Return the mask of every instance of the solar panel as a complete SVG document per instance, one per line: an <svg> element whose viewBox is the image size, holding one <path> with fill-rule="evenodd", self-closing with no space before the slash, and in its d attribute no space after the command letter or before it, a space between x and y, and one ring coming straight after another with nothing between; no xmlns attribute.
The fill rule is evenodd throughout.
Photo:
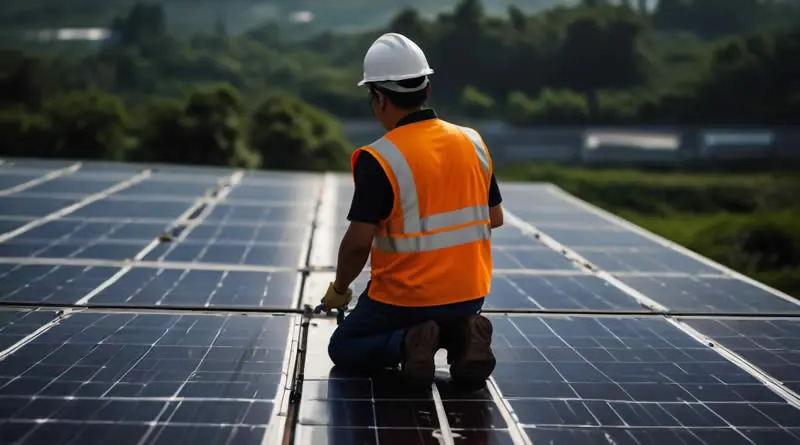
<svg viewBox="0 0 800 445"><path fill-rule="evenodd" d="M19 174L14 173L12 169L8 169L4 170L0 170L0 191L11 188L39 178L43 175L37 173Z"/></svg>
<svg viewBox="0 0 800 445"><path fill-rule="evenodd" d="M86 176L77 178L69 176L56 178L39 184L27 189L19 195L23 197L27 194L43 194L41 193L62 194L89 195L101 192L117 183L129 178L130 176L124 175L114 179L92 179Z"/></svg>
<svg viewBox="0 0 800 445"><path fill-rule="evenodd" d="M143 258L148 261L164 261L237 264L281 267L296 267L305 260L307 246L303 243L236 243L232 242L220 243L215 242L211 243L204 242L185 241L159 246Z"/></svg>
<svg viewBox="0 0 800 445"><path fill-rule="evenodd" d="M583 310L645 310L642 306L630 296L594 275L574 275L570 276L548 275L510 274L494 273L491 291L486 300L486 308L511 310L524 309Z"/></svg>
<svg viewBox="0 0 800 445"><path fill-rule="evenodd" d="M800 392L800 320L792 319L712 319L704 318L690 319L681 320L739 355L781 382L792 391ZM800 427L800 421L796 421L793 426Z"/></svg>
<svg viewBox="0 0 800 445"><path fill-rule="evenodd" d="M622 230L607 230L600 233L595 230L586 230L571 228L547 228L546 234L560 243L578 251L583 247L630 247L634 248L639 247L660 247L656 242L643 236L630 231Z"/></svg>
<svg viewBox="0 0 800 445"><path fill-rule="evenodd" d="M7 414L3 441L20 444L47 443L96 443L99 438L152 443L174 443L188 433L203 443L226 443L229 438L239 443L258 443L270 421L276 400L283 395L278 387L284 368L284 356L293 317L257 317L148 314L144 315L86 313L71 315L0 362L0 376L8 380L0 389L0 410Z"/></svg>
<svg viewBox="0 0 800 445"><path fill-rule="evenodd" d="M202 197L215 188L215 184L207 182L185 182L175 181L153 180L152 179L135 184L116 193L113 195L120 196L154 196L174 195L189 198L198 197Z"/></svg>
<svg viewBox="0 0 800 445"><path fill-rule="evenodd" d="M576 270L577 266L562 254L544 246L531 243L529 246L518 246L514 247L506 246L492 246L492 253L493 267L496 269L537 269L560 270Z"/></svg>
<svg viewBox="0 0 800 445"><path fill-rule="evenodd" d="M109 242L97 241L68 240L64 241L58 240L17 240L13 239L0 244L0 256L7 257L69 258L86 258L112 260L120 260L132 258L150 242L133 240Z"/></svg>
<svg viewBox="0 0 800 445"><path fill-rule="evenodd" d="M629 277L621 276L619 280L674 311L715 313L726 312L756 313L761 312L800 312L800 305L781 298L770 292L738 279L721 276L715 277L706 276L702 277L691 276L659 277L641 276Z"/></svg>
<svg viewBox="0 0 800 445"><path fill-rule="evenodd" d="M65 304L70 304L74 303L100 285L113 275L118 269L110 267L47 265L16 265L2 264L0 268L0 302L21 302L30 303L43 302Z"/></svg>
<svg viewBox="0 0 800 445"><path fill-rule="evenodd" d="M0 310L0 353L32 333L55 318L55 312L51 311L44 311ZM6 383L0 380L0 384Z"/></svg>
<svg viewBox="0 0 800 445"><path fill-rule="evenodd" d="M233 224L222 222L202 222L196 226L186 235L186 241L222 243L236 243L240 242L253 243L303 243L310 230L310 225L303 224L291 225L278 223L272 224Z"/></svg>
<svg viewBox="0 0 800 445"><path fill-rule="evenodd" d="M294 316L302 304L317 305L331 280L353 188L351 175L247 171L227 196L210 194L237 173L234 169L85 162L75 171L17 193L0 197L0 234L70 205L147 167L153 176L58 219L36 225L0 245L0 361L0 442L18 444L119 443L171 445L177 443L263 444L281 443L288 415L296 415L294 443L301 444L563 444L589 443L622 445L800 443L800 411L784 399L799 400L791 391L800 392L799 322L758 313L796 314L800 306L603 217L545 184L501 184L507 212L529 222L566 248L525 235L513 217L492 234L494 279L485 306L495 326L494 347L499 362L488 388L474 393L458 392L448 381L442 351L438 356L436 391L407 389L391 369L369 377L332 368L326 349L335 320ZM22 160L21 165L0 165L0 191L6 178L30 180L76 163ZM619 281L680 315L681 325L651 311L616 285ZM171 242L149 244L197 203L203 203ZM21 304L70 304L86 304L77 312L18 310ZM579 253L616 280L570 261L563 251ZM354 281L354 307L370 276L366 270ZM784 387L767 386L753 376L763 371ZM566 316L558 311L603 311L604 315ZM150 245L143 262L121 263ZM676 326L701 332L709 340L698 341ZM742 357L743 363L719 352L720 344ZM721 318L731 313L747 314L755 319ZM288 404L290 389L300 403Z"/></svg>
<svg viewBox="0 0 800 445"><path fill-rule="evenodd" d="M568 444L580 439L587 429L604 428L617 430L617 436L668 433L708 438L714 429L723 429L758 443L759 434L750 432L753 427L792 443L800 442L800 436L786 428L785 420L797 415L798 411L754 378L708 347L685 334L661 318L616 318L510 316L491 318L494 325L494 349L499 361L493 378L534 443Z"/></svg>
<svg viewBox="0 0 800 445"><path fill-rule="evenodd" d="M79 200L75 198L58 198L28 197L17 195L12 195L8 196L0 196L0 205L3 215L14 216L42 217L73 204Z"/></svg>
<svg viewBox="0 0 800 445"><path fill-rule="evenodd" d="M92 298L88 304L116 304L186 306L205 307L228 306L286 308L293 307L298 296L299 274L295 272L261 272L136 268L131 270Z"/></svg>
<svg viewBox="0 0 800 445"><path fill-rule="evenodd" d="M15 237L16 240L23 240L38 241L43 240L84 242L108 240L132 240L149 242L165 230L166 223L135 222L123 220L112 222L105 221L69 220L58 219L33 228Z"/></svg>
<svg viewBox="0 0 800 445"><path fill-rule="evenodd" d="M261 224L274 223L306 223L312 220L314 213L314 207L313 202L307 205L296 205L274 206L220 204L216 206L207 217L206 221L212 222L225 221L244 221Z"/></svg>
<svg viewBox="0 0 800 445"><path fill-rule="evenodd" d="M628 250L618 249L604 251L600 250L574 249L584 258L601 269L613 272L666 272L692 274L720 274L719 270L667 247L649 249L632 249Z"/></svg>
<svg viewBox="0 0 800 445"><path fill-rule="evenodd" d="M98 217L126 219L141 218L177 218L187 211L192 206L193 201L146 200L124 199L114 199L106 198L91 203L79 209L72 213L73 217L83 218Z"/></svg>

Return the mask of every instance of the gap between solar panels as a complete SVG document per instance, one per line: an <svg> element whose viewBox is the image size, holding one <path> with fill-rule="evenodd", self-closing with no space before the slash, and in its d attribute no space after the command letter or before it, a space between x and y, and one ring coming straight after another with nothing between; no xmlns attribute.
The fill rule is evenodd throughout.
<svg viewBox="0 0 800 445"><path fill-rule="evenodd" d="M722 344L715 342L712 338L701 333L687 324L682 322L665 306L627 285L609 273L592 264L578 253L561 244L533 225L519 218L511 212L506 211L506 221L519 229L524 233L540 241L549 247L560 252L581 267L593 273L613 286L629 295L652 312L664 318L669 323L696 340L711 347L715 351L765 385L789 403L800 410L800 395L784 386L780 381ZM712 317L720 317L715 312ZM749 314L751 317L756 314Z"/></svg>

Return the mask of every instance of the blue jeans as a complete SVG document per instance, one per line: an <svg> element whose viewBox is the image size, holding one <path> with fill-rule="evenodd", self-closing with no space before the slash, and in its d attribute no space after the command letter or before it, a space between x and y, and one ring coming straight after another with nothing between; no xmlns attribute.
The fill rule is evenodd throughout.
<svg viewBox="0 0 800 445"><path fill-rule="evenodd" d="M328 349L329 356L336 366L353 370L370 370L397 366L403 359L403 339L407 329L417 324L430 320L437 322L443 332L447 331L450 324L480 312L484 302L484 298L477 299L459 303L427 307L405 307L390 305L373 300L368 295L368 287L359 298L356 307L344 319L331 336ZM442 347L448 348L444 343Z"/></svg>

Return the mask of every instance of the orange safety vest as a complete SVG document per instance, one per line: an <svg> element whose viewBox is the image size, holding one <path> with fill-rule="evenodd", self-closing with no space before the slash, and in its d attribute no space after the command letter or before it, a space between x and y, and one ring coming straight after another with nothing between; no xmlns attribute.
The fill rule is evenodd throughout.
<svg viewBox="0 0 800 445"><path fill-rule="evenodd" d="M439 119L430 119L395 128L376 141L355 151L351 160L353 169L360 151L367 151L379 162L390 181L394 192L393 208L388 218L381 222L371 250L371 280L368 294L372 299L392 305L420 307L455 303L484 297L489 293L492 273L491 234L488 199L492 169L491 157L481 137L474 129L457 126Z"/></svg>

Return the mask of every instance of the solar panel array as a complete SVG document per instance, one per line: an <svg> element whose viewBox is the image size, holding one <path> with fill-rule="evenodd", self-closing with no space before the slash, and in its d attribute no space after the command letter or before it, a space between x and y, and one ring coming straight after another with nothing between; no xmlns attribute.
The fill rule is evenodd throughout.
<svg viewBox="0 0 800 445"><path fill-rule="evenodd" d="M317 304L333 274L352 189L348 175L238 171L215 168L7 159L0 166L0 444L177 444L539 444L800 444L800 305L793 298L752 281L599 210L548 184L501 184L508 223L493 233L494 283L485 308L495 327L494 348L499 363L485 390L469 395L451 388L443 355L438 356L437 382L428 390L408 390L392 369L374 376L354 375L332 367L326 346L336 320L303 314L303 306ZM368 280L368 270L353 285L359 293Z"/></svg>

